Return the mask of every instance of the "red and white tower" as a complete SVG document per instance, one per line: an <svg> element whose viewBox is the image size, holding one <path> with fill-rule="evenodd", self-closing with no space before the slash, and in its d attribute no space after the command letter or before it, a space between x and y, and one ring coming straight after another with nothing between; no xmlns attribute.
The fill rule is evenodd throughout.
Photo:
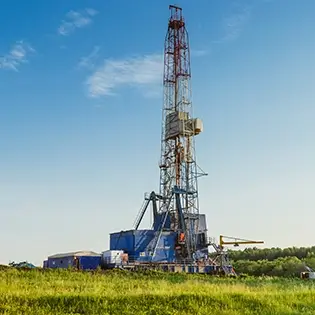
<svg viewBox="0 0 315 315"><path fill-rule="evenodd" d="M162 124L160 171L160 194L162 198L160 202L159 209L159 213L168 212L171 219L171 229L185 233L185 247L186 257L195 251L196 247L196 235L198 228L199 212L198 189L197 180L198 176L203 174L198 172L198 167L196 163L195 144L194 137L201 132L203 128L202 121L193 117L193 110L191 96L191 82L190 53L188 36L181 8L173 5L169 6L171 14L168 24L168 29L165 40L164 57L164 100ZM172 193L174 187L181 190L181 206L185 221L185 231L180 231L182 227L178 213L178 204L175 197Z"/></svg>

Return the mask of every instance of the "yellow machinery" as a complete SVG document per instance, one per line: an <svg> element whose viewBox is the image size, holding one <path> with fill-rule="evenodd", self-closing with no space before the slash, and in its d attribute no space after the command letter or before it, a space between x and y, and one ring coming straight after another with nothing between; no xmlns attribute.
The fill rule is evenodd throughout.
<svg viewBox="0 0 315 315"><path fill-rule="evenodd" d="M244 239L233 237L226 236L222 235L220 235L220 239L219 243L221 248L223 249L224 245L231 245L236 246L250 244L262 244L265 242L263 241L257 241ZM226 238L227 240L227 241L225 240Z"/></svg>
<svg viewBox="0 0 315 315"><path fill-rule="evenodd" d="M210 240L209 246L210 245L212 245L216 252L215 255L212 260L213 264L218 265L225 275L236 275L236 274L233 267L230 263L228 255L228 253L224 248L225 245L231 245L236 246L250 244L262 244L265 242L263 241L258 241L238 238L236 237L232 237L228 236L220 235L219 240L219 244L216 244L215 240Z"/></svg>

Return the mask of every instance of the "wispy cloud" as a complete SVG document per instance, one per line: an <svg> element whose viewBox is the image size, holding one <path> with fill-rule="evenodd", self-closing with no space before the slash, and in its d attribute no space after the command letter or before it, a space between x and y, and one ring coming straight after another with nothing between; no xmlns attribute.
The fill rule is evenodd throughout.
<svg viewBox="0 0 315 315"><path fill-rule="evenodd" d="M223 30L224 34L223 35L216 43L224 43L234 41L239 38L240 35L251 16L252 11L252 7L248 6L243 6L245 7L240 6L232 13L228 16L224 18L222 22L223 26Z"/></svg>
<svg viewBox="0 0 315 315"><path fill-rule="evenodd" d="M28 43L26 43L23 41L17 41L12 47L10 51L6 54L2 56L0 56L0 69L7 69L11 70L18 71L18 69L23 63L27 63L28 61L28 55L35 52L35 49L31 47Z"/></svg>
<svg viewBox="0 0 315 315"><path fill-rule="evenodd" d="M230 43L235 41L239 38L246 27L248 25L254 14L255 9L259 6L269 2L273 2L278 0L231 0L228 7L229 11L221 20L219 28L221 32L218 39L211 41L208 46L205 54L201 53L203 55L209 54L209 52L213 51L213 47L218 44L225 44Z"/></svg>
<svg viewBox="0 0 315 315"><path fill-rule="evenodd" d="M88 9L85 9L87 13L91 16L96 16L94 15L98 14L98 10L97 12L96 10L91 8L86 8Z"/></svg>
<svg viewBox="0 0 315 315"><path fill-rule="evenodd" d="M162 83L163 65L163 56L159 54L154 54L124 59L117 59L119 60L109 59L105 60L102 65L95 70L93 74L89 76L86 82L89 95L92 97L97 97L110 95L114 95L115 88L116 89L123 86L133 86L139 88L144 88L144 94L148 96L149 95L155 94L156 88Z"/></svg>
<svg viewBox="0 0 315 315"><path fill-rule="evenodd" d="M99 51L99 47L95 47L90 55L81 59L78 66L94 70L88 77L85 83L88 91L88 95L95 98L111 95L115 95L118 89L125 86L130 86L141 89L144 96L152 96L161 95L161 90L163 78L163 55L159 54L154 54L123 59L105 59L100 66L95 66L95 59ZM222 27L223 33L220 39L212 42L207 49L191 49L191 54L192 58L206 56L212 52L212 44L218 44L225 43L237 40L240 36L244 28L251 18L253 10L257 4L274 0L240 0L232 5L230 13L222 21Z"/></svg>
<svg viewBox="0 0 315 315"><path fill-rule="evenodd" d="M78 64L78 67L81 68L86 68L90 70L93 70L95 67L95 63L99 54L100 49L99 46L95 46L92 51L88 56L84 57L81 58Z"/></svg>
<svg viewBox="0 0 315 315"><path fill-rule="evenodd" d="M191 52L191 56L194 57L200 57L208 55L211 52L208 50L196 50L192 49Z"/></svg>
<svg viewBox="0 0 315 315"><path fill-rule="evenodd" d="M58 29L58 33L61 35L65 36L69 35L75 31L75 29L85 27L93 22L92 17L99 13L95 10L90 8L88 8L82 11L73 11L73 10L67 13L65 18L61 23L61 24Z"/></svg>
<svg viewBox="0 0 315 315"><path fill-rule="evenodd" d="M96 46L90 55L81 59L79 66L94 70L92 74L86 80L86 84L89 96L95 98L103 96L115 95L117 90L120 88L130 86L139 89L145 97L155 97L161 95L161 91L163 80L163 67L164 63L162 54L152 54L122 59L105 59L100 66L95 67L95 59L99 51L99 47ZM210 51L202 50L192 50L191 53L192 57L199 57L207 55Z"/></svg>

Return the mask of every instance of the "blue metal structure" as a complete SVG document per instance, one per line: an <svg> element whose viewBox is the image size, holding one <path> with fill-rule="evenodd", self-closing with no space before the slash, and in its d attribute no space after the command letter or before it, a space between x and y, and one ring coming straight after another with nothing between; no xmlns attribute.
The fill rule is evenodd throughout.
<svg viewBox="0 0 315 315"><path fill-rule="evenodd" d="M121 250L128 254L130 261L143 262L169 262L167 263L183 262L182 253L187 249L185 235L188 228L185 221L180 199L180 195L185 191L175 186L172 191L176 201L177 211L177 219L179 223L177 231L172 228L172 217L169 211L162 213L157 212L156 202L161 197L153 192L146 199L141 209L135 222L135 229L126 231L122 231L110 234L110 250ZM200 225L189 227L196 237L196 249L199 253L199 256L204 256L208 254L207 233L205 215L199 214L197 219ZM137 230L151 202L152 204L154 221L151 229ZM192 262L197 258L195 253L191 253L192 259L185 261Z"/></svg>
<svg viewBox="0 0 315 315"><path fill-rule="evenodd" d="M123 231L116 233L110 234L110 250L122 250L129 255L129 261L150 262L175 262L175 249L176 233L170 231L166 231L162 233L159 239L157 245L156 243L158 232L152 229L148 229L144 230L135 230ZM155 255L153 255L155 249Z"/></svg>
<svg viewBox="0 0 315 315"><path fill-rule="evenodd" d="M72 252L74 253L56 254L58 255L49 256L47 260L44 261L43 266L45 268L75 268L83 270L95 270L100 266L101 262L101 255L96 253L90 252Z"/></svg>
<svg viewBox="0 0 315 315"><path fill-rule="evenodd" d="M78 258L79 262L79 269L86 270L94 270L98 268L100 266L101 262L101 256L82 256Z"/></svg>
<svg viewBox="0 0 315 315"><path fill-rule="evenodd" d="M64 268L75 267L74 260L74 256L67 256L69 257L51 258L49 257L46 262L45 266L48 268Z"/></svg>

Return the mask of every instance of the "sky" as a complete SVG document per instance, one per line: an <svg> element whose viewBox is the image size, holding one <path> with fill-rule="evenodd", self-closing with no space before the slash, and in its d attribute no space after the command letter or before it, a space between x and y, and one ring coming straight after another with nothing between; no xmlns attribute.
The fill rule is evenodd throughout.
<svg viewBox="0 0 315 315"><path fill-rule="evenodd" d="M80 250L103 251L109 249L109 233L131 228L143 201L144 193L159 189L159 170L161 123L163 100L162 86L164 41L169 15L169 1L134 1L68 0L42 1L2 0L0 14L0 157L0 263L27 260L38 265L50 254ZM197 162L208 175L199 179L200 212L206 214L209 236L225 235L265 241L264 247L314 246L315 230L310 223L315 220L315 145L314 105L315 65L314 18L315 2L311 0L177 0L176 4L182 6L190 41L192 77L192 98L195 116L203 119L204 131L196 139Z"/></svg>

